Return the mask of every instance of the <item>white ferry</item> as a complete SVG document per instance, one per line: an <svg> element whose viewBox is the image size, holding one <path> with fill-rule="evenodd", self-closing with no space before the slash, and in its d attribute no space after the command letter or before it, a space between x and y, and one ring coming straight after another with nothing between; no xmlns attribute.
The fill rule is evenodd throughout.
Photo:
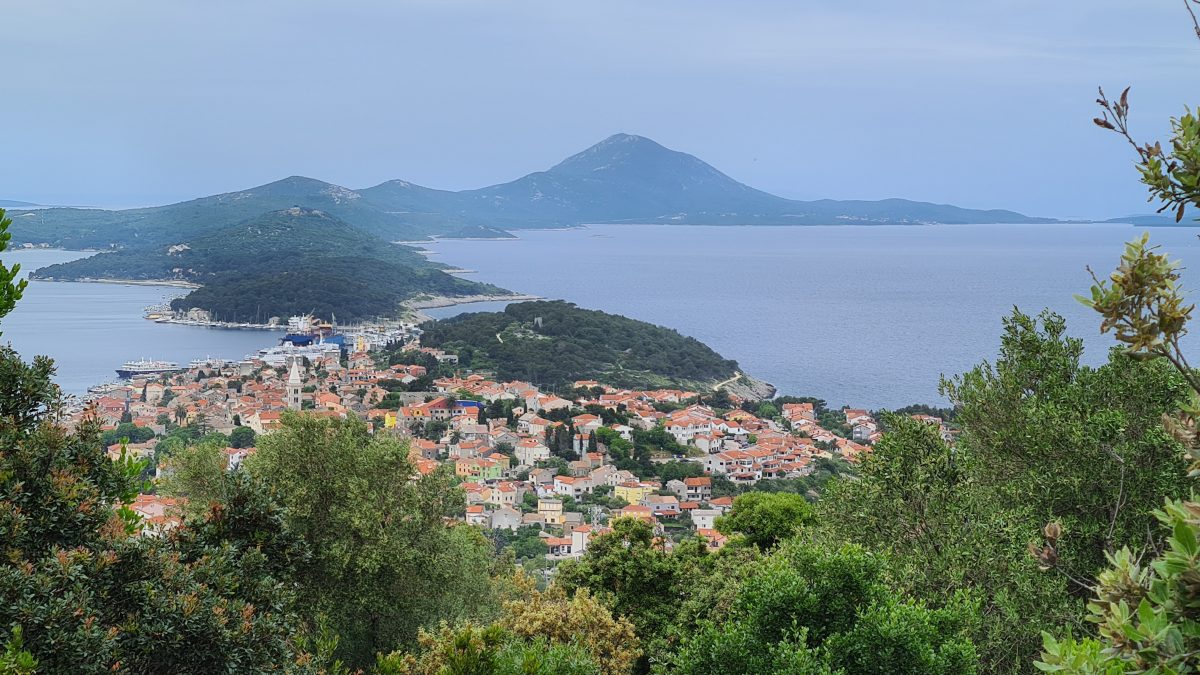
<svg viewBox="0 0 1200 675"><path fill-rule="evenodd" d="M130 379L136 376L143 375L151 375L164 373L175 372L182 370L177 363L173 362L145 359L128 361L120 368L116 369L117 376L124 379Z"/></svg>

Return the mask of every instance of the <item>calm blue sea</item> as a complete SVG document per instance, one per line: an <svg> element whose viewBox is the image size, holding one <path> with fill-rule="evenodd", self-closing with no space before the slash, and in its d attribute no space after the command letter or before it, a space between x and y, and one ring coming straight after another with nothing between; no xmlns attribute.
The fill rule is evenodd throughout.
<svg viewBox="0 0 1200 675"><path fill-rule="evenodd" d="M596 226L574 230L525 232L512 241L441 241L430 246L435 260L475 271L467 276L517 291L555 298L664 325L702 340L785 393L819 396L838 406L893 407L916 402L939 403L938 375L959 373L997 353L1002 318L1016 305L1028 312L1050 307L1066 316L1070 332L1085 339L1088 362L1103 361L1112 339L1098 334L1096 317L1071 297L1089 288L1088 264L1104 274L1115 266L1123 242L1140 234L1140 229L1117 225L974 225L964 226L796 227ZM159 325L141 319L142 308L178 292L174 289L112 285L33 282L18 309L0 324L3 336L24 354L45 353L58 361L60 384L74 393L111 378L121 362L142 356L182 361L209 355L236 359L275 341L276 333ZM1183 261L1200 261L1200 243L1194 229L1152 229L1152 239ZM61 251L20 251L4 255L4 262L19 261L28 269L80 255ZM436 316L502 308L503 303L484 303L427 311ZM1200 275L1185 272L1185 284L1200 289ZM1188 348L1200 348L1200 342L1189 338Z"/></svg>
<svg viewBox="0 0 1200 675"><path fill-rule="evenodd" d="M0 322L0 341L9 342L27 359L39 354L52 357L56 361L58 383L69 393L80 394L92 385L115 380L115 369L127 360L145 358L175 361L184 364L193 359L208 356L239 359L263 347L275 344L280 333L267 331L224 330L154 323L143 318L143 308L180 294L182 289L126 285L31 281L16 310ZM17 251L2 253L4 264L20 263L24 272L46 265L76 259L90 254L53 250Z"/></svg>
<svg viewBox="0 0 1200 675"><path fill-rule="evenodd" d="M1143 231L1124 225L972 225L966 226L793 227L593 226L585 229L523 232L516 241L440 241L431 247L435 260L476 272L468 276L522 292L551 297L668 326L700 339L756 376L776 384L781 393L819 396L836 405L895 407L917 402L939 403L938 375L960 373L997 354L1002 318L1016 306L1030 313L1049 307L1066 316L1069 331L1085 340L1088 362L1104 361L1113 340L1099 334L1097 316L1072 298L1090 287L1089 264L1103 276L1115 267L1124 242ZM1200 260L1197 229L1157 228L1151 238L1184 262ZM1200 289L1200 274L1184 274L1187 286ZM461 308L446 308L438 316L454 314ZM1188 348L1200 348L1196 339L1187 340Z"/></svg>

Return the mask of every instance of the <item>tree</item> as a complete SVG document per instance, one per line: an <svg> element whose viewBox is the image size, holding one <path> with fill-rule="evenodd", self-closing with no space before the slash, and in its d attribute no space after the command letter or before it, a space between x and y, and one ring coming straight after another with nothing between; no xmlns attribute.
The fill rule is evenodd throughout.
<svg viewBox="0 0 1200 675"><path fill-rule="evenodd" d="M258 439L257 452L245 461L245 469L275 492L285 507L289 525L304 539L314 556L298 577L306 599L305 613L312 623L318 614L325 614L340 640L338 651L351 666L366 666L377 652L388 652L416 639L418 626L474 616L489 611L491 546L475 527L447 527L445 519L462 513L464 500L451 475L445 468L416 480L407 445L394 437L370 434L366 424L356 419L338 420L285 412L280 430Z"/></svg>
<svg viewBox="0 0 1200 675"><path fill-rule="evenodd" d="M630 518L617 518L611 524L612 531L593 538L584 557L573 561L564 561L557 569L556 579L569 593L586 588L604 602L615 614L629 619L642 639L655 635L672 623L679 601L677 567L671 557L655 544L652 527L641 520Z"/></svg>
<svg viewBox="0 0 1200 675"><path fill-rule="evenodd" d="M422 630L419 637L420 649L415 655L395 652L379 658L374 671L382 675L599 675L601 671L582 648L573 644L553 644L544 639L526 641L507 632L498 624L480 627L468 623L453 627L443 622L435 631Z"/></svg>
<svg viewBox="0 0 1200 675"><path fill-rule="evenodd" d="M745 542L763 549L771 548L781 541L795 535L804 526L815 522L813 508L803 496L789 493L768 493L752 492L735 497L732 512L717 519L715 525L720 532L727 535L740 534Z"/></svg>
<svg viewBox="0 0 1200 675"><path fill-rule="evenodd" d="M703 466L696 462L673 460L655 465L656 473L664 483L673 480L682 480L686 478L704 476Z"/></svg>
<svg viewBox="0 0 1200 675"><path fill-rule="evenodd" d="M714 408L727 409L734 406L727 390L722 388L716 390L706 398L706 403Z"/></svg>
<svg viewBox="0 0 1200 675"><path fill-rule="evenodd" d="M160 483L159 488L165 494L183 498L183 510L192 517L198 517L210 510L212 504L226 502L229 496L224 489L229 485L225 479L226 463L223 451L224 444L205 442L189 444L173 439L163 440L162 445L173 440L170 456L166 458L166 477Z"/></svg>
<svg viewBox="0 0 1200 675"><path fill-rule="evenodd" d="M120 669L126 672L255 672L296 664L301 655L294 638L304 630L295 614L286 571L270 563L261 549L250 549L220 535L198 539L139 537L140 520L128 507L140 488L141 462L109 460L100 441L99 422L88 417L70 433L55 423L61 410L50 361L39 356L32 365L23 363L10 348L0 349L0 543L0 624L9 635L0 659L3 668L20 672L36 660L37 672L105 673ZM240 519L236 501L226 515ZM274 578L267 569L280 571Z"/></svg>
<svg viewBox="0 0 1200 675"><path fill-rule="evenodd" d="M933 430L901 417L885 418L892 427L861 466L859 480L833 480L820 503L824 528L840 538L891 554L901 588L936 607L965 592L980 603L982 617L973 634L985 672L1025 670L1040 647L1039 632L1067 625L1078 631L1086 630L1084 604L1110 552L1151 539L1157 543L1152 512L1165 496L1181 497L1188 488L1178 446L1161 427L1162 415L1176 408L1186 391L1185 381L1165 364L1129 359L1117 351L1098 369L1081 365L1081 341L1068 337L1064 320L1049 311L1035 318L1015 310L1005 321L999 358L943 383L943 391L957 407L961 435L951 449ZM1042 541L1044 531L1066 533L1052 542Z"/></svg>
<svg viewBox="0 0 1200 675"><path fill-rule="evenodd" d="M577 645L583 648L599 667L602 673L630 673L640 655L638 640L630 621L613 616L608 609L585 589L581 589L569 597L560 586L553 586L545 592L538 591L531 579L521 576L516 579L521 598L506 602L499 624L511 634L528 640L543 639L554 645Z"/></svg>
<svg viewBox="0 0 1200 675"><path fill-rule="evenodd" d="M143 443L155 437L154 431L148 428L143 427L139 427L129 422L124 422L118 425L116 429L104 432L101 437L101 442L106 446L111 446L125 439L128 443Z"/></svg>
<svg viewBox="0 0 1200 675"><path fill-rule="evenodd" d="M1135 555L1132 543L1108 555L1109 567L1098 575L1093 602L1088 605L1089 619L1099 627L1099 638L1055 640L1048 632L1043 634L1043 654L1036 667L1044 671L1071 673L1196 673L1200 647L1200 625L1195 618L1200 599L1200 505L1193 490L1189 499L1167 499L1162 509L1154 512L1166 541L1159 545L1149 542L1148 550ZM1188 381L1189 397L1178 412L1164 417L1168 428L1183 447L1191 478L1200 477L1200 383L1179 346L1195 307L1186 303L1179 288L1179 265L1148 246L1146 236L1128 245L1117 269L1106 282L1097 279L1089 298L1081 299L1103 316L1102 331L1113 331L1132 359L1166 361ZM1038 550L1042 556L1055 555L1062 531L1047 526L1045 545ZM1147 564L1142 562L1147 554L1153 556Z"/></svg>
<svg viewBox="0 0 1200 675"><path fill-rule="evenodd" d="M521 527L524 532L518 530L518 536L514 537L511 544L516 560L534 559L544 557L548 550L548 546L540 535L541 530L536 526Z"/></svg>
<svg viewBox="0 0 1200 675"><path fill-rule="evenodd" d="M854 546L833 547L796 538L780 548L741 585L729 614L702 622L698 631L686 638L674 660L672 672L688 675L771 673L842 673L849 675L872 673L895 673L956 675L976 672L977 658L965 631L969 618L969 606L932 610L903 596L888 585L885 563L881 557Z"/></svg>
<svg viewBox="0 0 1200 675"><path fill-rule="evenodd" d="M1080 621L1079 600L1071 597L1064 577L1041 573L1026 547L1040 519L1025 500L998 500L979 488L972 476L988 467L977 467L964 449L947 446L935 428L906 416L885 417L890 429L858 468L858 478L833 480L817 505L823 532L829 532L834 540L852 542L889 556L897 588L938 607L965 595L979 603L980 621L973 626L972 636L985 672L1003 673L1024 671L1037 647L1037 630Z"/></svg>
<svg viewBox="0 0 1200 675"><path fill-rule="evenodd" d="M241 449L254 447L256 438L256 434L251 427L237 426L232 431L229 437L229 441L230 447Z"/></svg>
<svg viewBox="0 0 1200 675"><path fill-rule="evenodd" d="M1055 522L1070 534L1055 548L1053 568L1084 583L1072 585L1085 592L1105 563L1105 554L1133 542L1142 542L1155 523L1152 512L1165 496L1181 497L1189 490L1179 446L1162 428L1162 416L1176 409L1188 390L1185 379L1163 362L1133 360L1116 350L1101 368L1081 366L1082 343L1066 335L1063 318L1048 311L1035 318L1016 311L1006 321L999 360L943 383L943 391L959 409L957 419L963 431L959 443L978 469L970 479L994 497L994 503L1024 504L1037 519L1026 524L1028 536L1034 536L1049 522Z"/></svg>
<svg viewBox="0 0 1200 675"><path fill-rule="evenodd" d="M0 263L0 319L12 311L21 297L28 283L25 279L17 280L21 269L19 264L15 264L10 267ZM11 234L7 230L12 223L11 219L6 217L4 209L0 209L0 252L7 250L11 239Z"/></svg>

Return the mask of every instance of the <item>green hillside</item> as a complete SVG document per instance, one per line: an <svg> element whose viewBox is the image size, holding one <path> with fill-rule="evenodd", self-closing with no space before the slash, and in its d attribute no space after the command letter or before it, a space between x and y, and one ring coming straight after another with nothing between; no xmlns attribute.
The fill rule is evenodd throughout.
<svg viewBox="0 0 1200 675"><path fill-rule="evenodd" d="M564 301L542 301L511 304L502 312L472 313L423 325L422 345L451 349L459 353L463 365L495 371L502 380L516 379L560 387L581 379L596 379L620 386L697 386L729 379L739 370L736 361L726 359L699 341L674 330L604 312L582 309Z"/></svg>
<svg viewBox="0 0 1200 675"><path fill-rule="evenodd" d="M359 193L315 179L294 176L276 182L243 191L210 196L172 205L114 211L95 209L56 208L12 212L14 239L19 242L44 243L67 248L89 248L132 247L177 243L236 224L266 213L296 206L320 210L390 241L424 239L429 228L415 225L404 216L367 202Z"/></svg>
<svg viewBox="0 0 1200 675"><path fill-rule="evenodd" d="M211 311L220 320L249 321L314 311L326 317L333 313L347 320L394 314L402 301L417 294L462 295L503 292L499 288L450 276L410 247L394 244L358 229L324 212L299 208L272 212L185 242L125 249L36 270L36 278L62 280L97 279L174 280L198 283L204 286L172 304L177 309L196 307Z"/></svg>

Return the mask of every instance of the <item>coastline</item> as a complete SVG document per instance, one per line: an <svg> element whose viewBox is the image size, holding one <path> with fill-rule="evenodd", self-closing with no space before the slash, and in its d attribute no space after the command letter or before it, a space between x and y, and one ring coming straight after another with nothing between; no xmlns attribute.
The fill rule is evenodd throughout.
<svg viewBox="0 0 1200 675"><path fill-rule="evenodd" d="M287 325L272 324L237 323L216 321L205 321L168 317L152 318L146 315L145 319L157 323L181 325L228 330L255 330L272 331L287 330Z"/></svg>
<svg viewBox="0 0 1200 675"><path fill-rule="evenodd" d="M422 296L422 298L405 301L402 305L409 315L418 323L435 320L421 310L485 302L516 302L544 300L542 297L528 294L510 294L508 295L482 295L460 296Z"/></svg>
<svg viewBox="0 0 1200 675"><path fill-rule="evenodd" d="M492 295L481 294L465 296L424 296L403 302L401 306L403 313L419 323L434 319L420 310L486 302L506 301L513 302L544 300L540 296L524 294ZM91 283L174 288L190 290L200 288L203 285L181 280L153 280L82 278L77 279L41 278L35 277L31 280L60 283ZM168 317L146 318L155 322L211 328L239 330L280 330L287 327L279 325L206 321ZM450 269L446 273L457 274L469 274L475 271L464 269Z"/></svg>
<svg viewBox="0 0 1200 675"><path fill-rule="evenodd" d="M142 286L160 286L177 288L194 289L202 288L200 284L179 280L146 280L124 279L83 278L75 279L62 279L51 277L35 277L30 280L63 283L97 283Z"/></svg>

